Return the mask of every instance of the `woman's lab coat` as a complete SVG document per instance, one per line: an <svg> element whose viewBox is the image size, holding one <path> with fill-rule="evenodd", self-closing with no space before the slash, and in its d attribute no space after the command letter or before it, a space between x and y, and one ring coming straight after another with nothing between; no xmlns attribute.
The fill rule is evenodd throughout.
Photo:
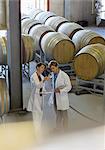
<svg viewBox="0 0 105 150"><path fill-rule="evenodd" d="M40 88L43 88L42 92L45 91L45 83L43 81L44 77L45 76L41 75L40 74L42 81L39 81L38 77L36 71L31 77L31 83L33 88L32 89L31 95L28 103L28 107L27 109L28 111L32 111L33 113L34 121L38 122L40 125L42 120L43 114L43 102L44 97L43 93L41 97L40 94Z"/></svg>
<svg viewBox="0 0 105 150"><path fill-rule="evenodd" d="M69 100L68 93L71 89L72 88L69 76L64 72L65 71L60 70L57 77L55 84L55 88L61 88L60 91L60 93L56 93L56 98L57 110L65 110L69 109ZM54 74L52 74L52 86L54 90Z"/></svg>

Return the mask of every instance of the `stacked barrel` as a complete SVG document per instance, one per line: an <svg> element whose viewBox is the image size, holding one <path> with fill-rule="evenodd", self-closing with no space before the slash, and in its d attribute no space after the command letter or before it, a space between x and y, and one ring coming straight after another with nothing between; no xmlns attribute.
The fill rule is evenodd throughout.
<svg viewBox="0 0 105 150"><path fill-rule="evenodd" d="M73 42L66 36L63 34L62 34L55 32L51 32L53 33L49 32L51 33L46 34L43 38L41 42L41 47L42 49L46 55L47 60L49 61L53 59L56 59L54 60L59 61L57 62L61 64L70 63L68 62L72 61L74 54L75 50L75 46Z"/></svg>
<svg viewBox="0 0 105 150"><path fill-rule="evenodd" d="M76 74L77 75L84 80L91 80L100 75L103 73L104 73L105 67L105 45L99 43L97 44L93 44L86 46L79 51L76 55L75 57L74 66Z"/></svg>
<svg viewBox="0 0 105 150"><path fill-rule="evenodd" d="M76 74L76 75L85 80L91 80L104 72L103 66L98 64L100 63L96 63L98 68L97 70L102 70L97 72L99 73L94 73L94 75L89 74L89 72L91 72L94 61L90 58L94 58L97 62L99 62L100 58L103 64L103 59L105 50L104 48L105 43L105 39L101 36L93 31L89 30L85 30L82 26L74 22L69 22L66 18L59 16L58 17L55 13L42 11L35 9L30 15L31 20L30 18L25 19L27 23L23 23L22 28L23 33L28 34L33 37L33 38L35 42L36 51L41 50L44 52L48 61L52 59L54 59L58 61L58 62L62 64L69 63L73 61L74 63L74 67ZM40 25L36 24L32 26L30 25L29 21L29 19L31 23L35 21L41 23ZM87 63L85 64L84 58L85 58ZM103 55L102 60L100 55ZM34 20L32 22L31 18L32 19ZM99 69L99 67L103 67L101 68Z"/></svg>
<svg viewBox="0 0 105 150"><path fill-rule="evenodd" d="M24 64L33 60L34 58L35 47L34 40L28 35L22 35L21 48L21 64ZM7 41L6 37L0 37L0 65L7 65L7 56L8 52L7 47Z"/></svg>
<svg viewBox="0 0 105 150"><path fill-rule="evenodd" d="M9 112L10 108L10 102L8 90L5 79L1 78L3 79L0 79L0 117L4 114Z"/></svg>
<svg viewBox="0 0 105 150"><path fill-rule="evenodd" d="M30 14L30 19L28 18L24 20L22 20L22 32L25 34L29 34L34 39L36 52L39 53L41 52L39 51L43 51L45 55L47 60L49 61L53 59L57 60L60 64L70 63L73 59L75 52L75 46L71 39L65 34L57 32L56 32L60 26L61 25L64 23L69 22L66 18L61 17L51 12L45 12L43 11L35 10L35 14L34 16L32 11L31 15L32 13L32 17ZM33 23L33 25L30 24L33 22L39 22L44 24L37 24ZM37 15L36 12L36 11L39 13ZM52 25L49 24L52 23Z"/></svg>
<svg viewBox="0 0 105 150"><path fill-rule="evenodd" d="M0 30L4 30L7 29L7 24L6 11L7 11L6 8L6 0L1 0L0 3Z"/></svg>
<svg viewBox="0 0 105 150"><path fill-rule="evenodd" d="M104 73L105 67L105 39L98 34L92 31L88 30L82 30L75 33L75 34L72 39L76 47L76 54L74 60L74 68L77 76L84 80L91 80L95 78Z"/></svg>

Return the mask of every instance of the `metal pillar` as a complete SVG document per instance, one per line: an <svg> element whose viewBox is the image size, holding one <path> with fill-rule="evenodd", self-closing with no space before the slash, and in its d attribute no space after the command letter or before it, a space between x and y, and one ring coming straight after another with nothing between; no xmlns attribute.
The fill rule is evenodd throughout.
<svg viewBox="0 0 105 150"><path fill-rule="evenodd" d="M104 73L104 92L103 96L104 100L104 110L105 108L105 70Z"/></svg>
<svg viewBox="0 0 105 150"><path fill-rule="evenodd" d="M8 25L7 23L8 29L7 35L8 51L8 59L9 73L8 71L9 79L9 85L10 103L10 111L12 111L21 110L23 106L22 97L22 74L21 57L21 29L20 16L21 18L20 9L20 0L8 0L8 5L7 3L8 9L8 19Z"/></svg>

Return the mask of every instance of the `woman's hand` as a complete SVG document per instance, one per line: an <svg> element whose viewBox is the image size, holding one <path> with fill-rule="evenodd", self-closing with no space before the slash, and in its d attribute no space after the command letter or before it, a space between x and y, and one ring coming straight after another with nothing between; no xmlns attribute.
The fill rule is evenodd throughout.
<svg viewBox="0 0 105 150"><path fill-rule="evenodd" d="M50 77L46 76L46 78L45 76L43 81L47 81L50 80Z"/></svg>

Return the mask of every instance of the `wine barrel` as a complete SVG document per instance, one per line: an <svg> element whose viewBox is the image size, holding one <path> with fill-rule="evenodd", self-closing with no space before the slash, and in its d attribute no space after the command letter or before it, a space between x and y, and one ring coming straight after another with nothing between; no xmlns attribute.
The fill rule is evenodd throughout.
<svg viewBox="0 0 105 150"><path fill-rule="evenodd" d="M7 45L6 38L4 37L0 37L0 65L6 65L7 63Z"/></svg>
<svg viewBox="0 0 105 150"><path fill-rule="evenodd" d="M4 114L9 112L10 108L10 101L9 94L5 79L1 78L0 81L0 116L2 116Z"/></svg>
<svg viewBox="0 0 105 150"><path fill-rule="evenodd" d="M21 62L22 64L32 61L34 58L35 46L33 38L28 35L24 35L23 33L22 38L22 44L21 57Z"/></svg>
<svg viewBox="0 0 105 150"><path fill-rule="evenodd" d="M31 29L32 28L37 25L42 23L37 20L30 19L28 20L29 19L25 20L23 24L22 25L22 33L25 34L29 34L29 33Z"/></svg>
<svg viewBox="0 0 105 150"><path fill-rule="evenodd" d="M80 51L79 50L87 45L93 44L100 43L105 45L105 39L101 36L93 31L89 30L81 30L77 32L76 32L73 37L72 39L76 47L76 52Z"/></svg>
<svg viewBox="0 0 105 150"><path fill-rule="evenodd" d="M46 55L46 59L49 61L53 59L55 59L58 63L63 64L68 63L72 61L74 55L75 47L73 43L69 38L69 37L63 34L56 32L51 32L47 33L42 39L41 42L41 47L43 51Z"/></svg>
<svg viewBox="0 0 105 150"><path fill-rule="evenodd" d="M42 12L38 14L37 15L35 18L35 20L38 20L42 22L40 23L45 23L47 19L53 16L56 16L56 14L52 12L48 11L46 12Z"/></svg>
<svg viewBox="0 0 105 150"><path fill-rule="evenodd" d="M38 52L41 48L40 45L40 42L43 36L49 32L54 32L54 31L51 27L43 25L37 25L31 29L29 33L29 35L33 37L35 44L35 48Z"/></svg>
<svg viewBox="0 0 105 150"><path fill-rule="evenodd" d="M66 34L66 35L72 39L73 36L77 31L82 30L83 30L83 27L76 23L72 22L71 23L69 22L65 22L67 23L63 23L58 29L58 32Z"/></svg>
<svg viewBox="0 0 105 150"><path fill-rule="evenodd" d="M33 38L27 35L22 35L22 42L21 47L22 45L21 50L21 62L22 64L32 61L34 59L35 47ZM6 37L0 37L0 65L7 65L7 41Z"/></svg>
<svg viewBox="0 0 105 150"><path fill-rule="evenodd" d="M27 15L22 15L21 17L21 21L28 18L29 19L31 18Z"/></svg>
<svg viewBox="0 0 105 150"><path fill-rule="evenodd" d="M55 31L58 31L58 29L60 26L61 25L66 22L69 22L66 18L58 16L53 16L55 17L51 17L46 20L45 25L51 26Z"/></svg>
<svg viewBox="0 0 105 150"><path fill-rule="evenodd" d="M29 14L29 15L31 19L35 19L35 17L40 13L44 11L40 9L33 9Z"/></svg>
<svg viewBox="0 0 105 150"><path fill-rule="evenodd" d="M23 18L25 19L21 20L21 24L22 34L24 31L24 27L26 26L26 22L31 20L29 19L31 18Z"/></svg>
<svg viewBox="0 0 105 150"><path fill-rule="evenodd" d="M6 16L6 0L1 0L0 3L0 30L2 30L7 29L7 25Z"/></svg>
<svg viewBox="0 0 105 150"><path fill-rule="evenodd" d="M86 80L91 80L100 75L104 72L105 68L105 45L98 43L99 44L95 44L89 45L81 49L76 55L74 61L74 67L77 77L78 75L81 79Z"/></svg>

